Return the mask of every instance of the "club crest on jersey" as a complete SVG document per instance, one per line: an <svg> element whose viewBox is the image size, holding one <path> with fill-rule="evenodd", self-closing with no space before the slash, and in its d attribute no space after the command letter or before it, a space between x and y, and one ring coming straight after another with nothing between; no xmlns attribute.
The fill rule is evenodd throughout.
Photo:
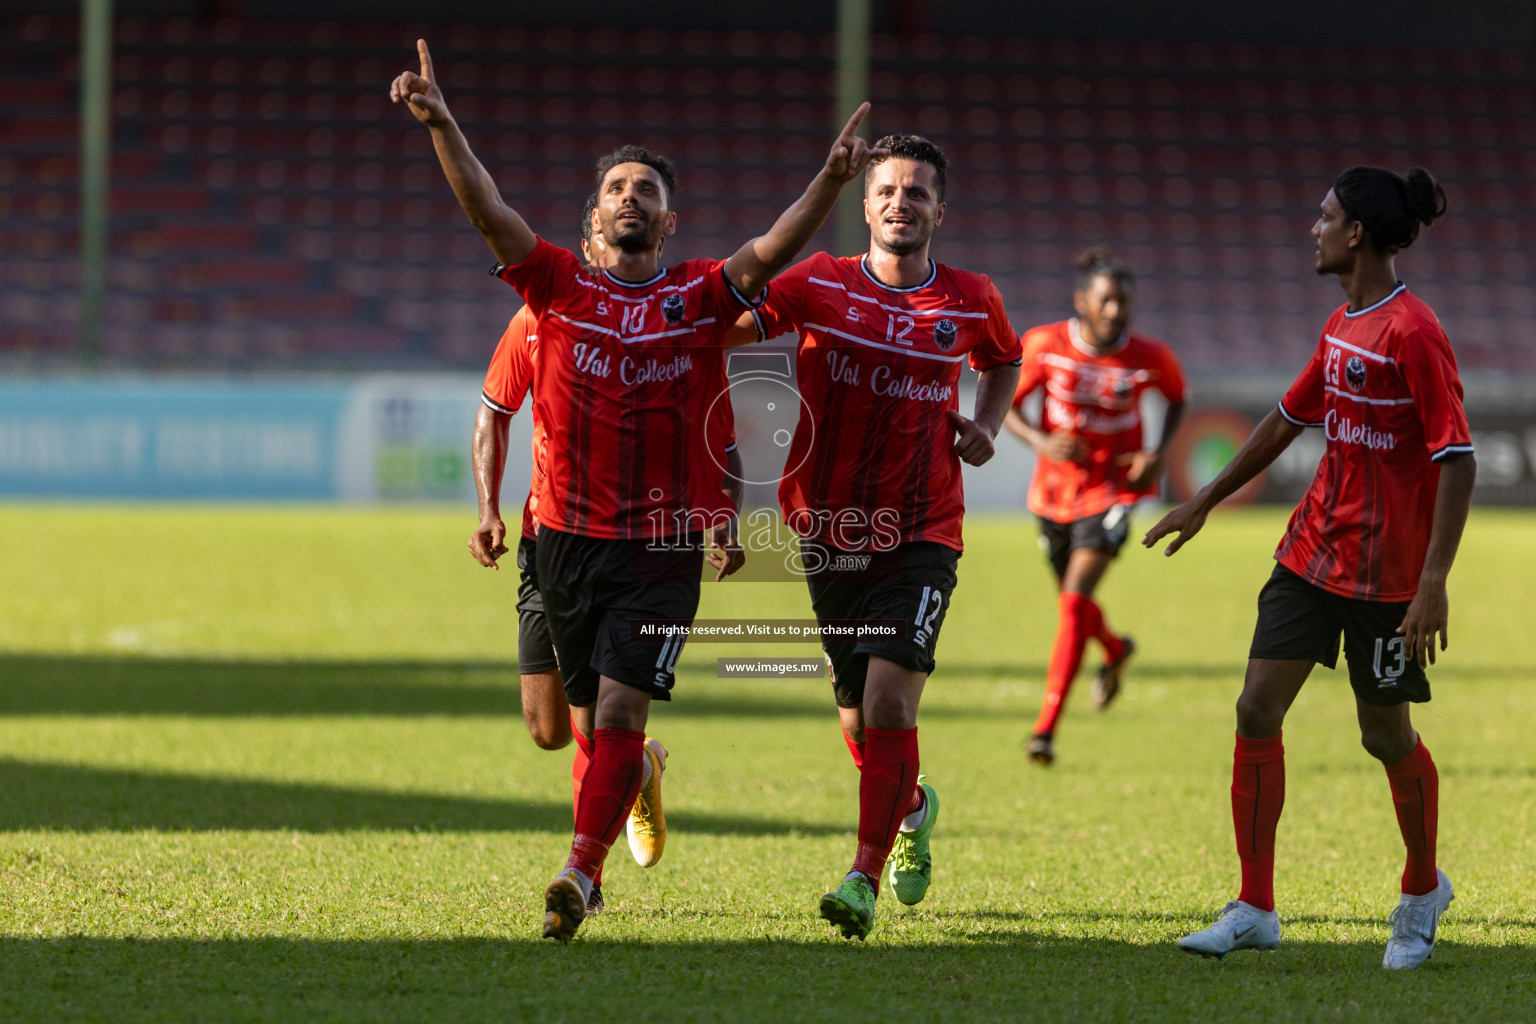
<svg viewBox="0 0 1536 1024"><path fill-rule="evenodd" d="M685 311L685 300L680 294L674 293L669 295L662 301L661 310L668 325L676 325L683 319Z"/></svg>
<svg viewBox="0 0 1536 1024"><path fill-rule="evenodd" d="M954 322L947 318L942 318L935 324L933 335L935 344L940 351L947 352L954 346L957 336L957 328Z"/></svg>
<svg viewBox="0 0 1536 1024"><path fill-rule="evenodd" d="M1358 355L1349 359L1345 367L1346 382L1352 391L1358 393L1364 390L1366 382L1366 367L1364 362Z"/></svg>

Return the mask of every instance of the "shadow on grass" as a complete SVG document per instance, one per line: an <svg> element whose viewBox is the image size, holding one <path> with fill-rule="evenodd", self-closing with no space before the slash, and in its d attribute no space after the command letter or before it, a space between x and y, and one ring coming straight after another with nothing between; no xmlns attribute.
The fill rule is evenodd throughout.
<svg viewBox="0 0 1536 1024"><path fill-rule="evenodd" d="M1534 981L1526 949L1446 945L1430 964L1409 976L1381 971L1378 943L1296 943L1275 954L1238 956L1219 964L1182 956L1165 945L1015 932L909 945L834 940L646 941L604 939L601 919L568 948L533 939L327 941L291 938L221 939L0 938L0 1014L11 1020L563 1020L623 1018L669 1020L879 1020L911 1017L913 993L921 993L921 1020L995 1019L1184 1021L1198 1019L1423 1021L1526 1018Z"/></svg>
<svg viewBox="0 0 1536 1024"><path fill-rule="evenodd" d="M1247 661L1242 659L1216 664L1184 664L1153 661L1143 656L1129 663L1128 677L1131 682L1147 681L1168 682L1200 681L1231 682L1234 696L1241 688ZM944 658L941 648L939 674L958 676L1000 677L1030 681L1043 681L1047 670L1045 665L1030 663L972 663ZM1493 682L1528 679L1530 672L1529 666L1474 666L1458 667L1448 659L1443 665L1429 670L1432 681L1463 683ZM1311 679L1313 684L1331 681L1348 686L1347 674L1342 664L1337 670L1318 669ZM1078 680L1080 685L1096 664L1091 649Z"/></svg>
<svg viewBox="0 0 1536 1024"><path fill-rule="evenodd" d="M57 657L37 655L0 656L0 715L44 714L97 716L172 715L205 716L298 716L317 715L522 717L516 662L380 662L274 661L139 657ZM811 691L781 696L688 697L685 683L664 713L675 716L744 715L769 718L832 715L830 689L824 706L810 698Z"/></svg>
<svg viewBox="0 0 1536 1024"><path fill-rule="evenodd" d="M273 661L142 657L0 655L0 715L163 716L493 716L522 717L516 662L399 662ZM831 718L836 715L830 686L823 681L782 681L780 694L766 695L760 691L773 681L754 680L754 692L724 695L690 693L687 675L679 683L676 700L657 705L657 713L668 717ZM936 707L924 714L931 718L989 717L990 708Z"/></svg>
<svg viewBox="0 0 1536 1024"><path fill-rule="evenodd" d="M232 660L209 658L19 655L0 655L0 715L160 716L293 716L316 715L521 717L521 707L515 661L411 662ZM830 687L823 681L752 681L749 689L727 694L690 692L690 684L703 672L686 667L674 700L656 710L667 717L821 718L834 714ZM1037 663L985 664L942 659L935 680L975 681L997 678L1041 682L1046 669ZM1142 661L1134 666L1132 681L1226 680L1240 684L1241 666L1165 665ZM981 700L971 707L932 703L922 711L924 719L992 718L990 701ZM1501 677L1500 671L1488 670L1488 678Z"/></svg>
<svg viewBox="0 0 1536 1024"><path fill-rule="evenodd" d="M572 823L570 804L407 793L320 785L232 779L29 762L0 758L0 832L42 829L79 832L149 830L291 830L313 832L369 829L437 831L535 831L569 833ZM700 834L775 835L794 830L807 835L843 834L845 827L733 815L694 812L673 808L667 813L670 827Z"/></svg>

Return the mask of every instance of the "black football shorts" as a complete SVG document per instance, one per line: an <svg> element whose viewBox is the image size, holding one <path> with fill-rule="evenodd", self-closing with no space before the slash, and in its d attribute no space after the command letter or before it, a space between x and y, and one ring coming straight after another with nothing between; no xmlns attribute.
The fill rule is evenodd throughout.
<svg viewBox="0 0 1536 1024"><path fill-rule="evenodd" d="M879 552L846 552L803 540L802 551L813 609L819 622L887 620L905 623L907 635L890 641L823 641L823 648L831 664L836 705L846 708L861 707L869 655L876 655L916 672L931 673L934 669L937 640L957 579L958 551L936 542L917 541Z"/></svg>
<svg viewBox="0 0 1536 1024"><path fill-rule="evenodd" d="M1429 683L1423 669L1407 655L1405 638L1396 631L1403 621L1410 602L1375 602L1337 596L1307 581L1278 563L1258 596L1258 618L1249 655L1250 659L1309 660L1333 669L1337 664L1341 633L1352 688L1361 701L1377 705L1394 705L1406 702L1428 702L1431 698Z"/></svg>
<svg viewBox="0 0 1536 1024"><path fill-rule="evenodd" d="M545 614L542 596L538 588L536 557L537 543L535 539L520 537L516 551L516 564L519 571L518 602L516 606L518 614L518 666L520 675L536 675L553 671L558 665Z"/></svg>
<svg viewBox="0 0 1536 1024"><path fill-rule="evenodd" d="M1107 552L1116 557L1128 538L1133 505L1125 504L1113 506L1101 513L1064 523L1040 517L1041 543L1058 578L1064 577L1072 550L1085 549Z"/></svg>
<svg viewBox="0 0 1536 1024"><path fill-rule="evenodd" d="M537 575L546 615L569 705L586 708L596 700L600 675L646 692L654 699L668 700L675 681L674 670L685 640L680 636L660 636L653 642L632 640L631 623L637 620L679 620L691 623L697 613L704 554L701 535L678 540L676 547L660 548L643 539L600 539L568 533L542 526L537 543Z"/></svg>

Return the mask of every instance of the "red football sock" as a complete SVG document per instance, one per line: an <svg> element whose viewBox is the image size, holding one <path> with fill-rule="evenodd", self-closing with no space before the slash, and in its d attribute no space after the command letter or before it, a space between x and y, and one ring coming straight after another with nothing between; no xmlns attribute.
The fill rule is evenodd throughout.
<svg viewBox="0 0 1536 1024"><path fill-rule="evenodd" d="M591 760L593 741L589 739L578 729L573 715L571 722L572 734L576 742L577 750L573 757L572 769L573 811L573 822L576 815L576 809L579 803L583 780ZM601 867L596 875L592 876L595 884L601 884Z"/></svg>
<svg viewBox="0 0 1536 1024"><path fill-rule="evenodd" d="M1436 850L1438 807L1438 774L1431 755L1420 739L1412 753L1402 760L1386 767L1400 830L1407 849L1407 860L1402 879L1402 893L1410 895L1424 895L1437 888Z"/></svg>
<svg viewBox="0 0 1536 1024"><path fill-rule="evenodd" d="M843 731L843 737L857 768L862 772L865 753L865 742L855 742L847 732ZM921 789L914 781L913 790L906 810L903 814L903 817L922 808L924 797Z"/></svg>
<svg viewBox="0 0 1536 1024"><path fill-rule="evenodd" d="M866 744L862 742L857 742L844 730L842 734L855 765L861 772L863 768Z"/></svg>
<svg viewBox="0 0 1536 1024"><path fill-rule="evenodd" d="M1231 797L1236 843L1241 863L1242 885L1239 899L1264 911L1274 910L1273 882L1276 832L1284 801L1285 778L1282 736L1270 738L1247 738L1239 735L1236 739Z"/></svg>
<svg viewBox="0 0 1536 1024"><path fill-rule="evenodd" d="M1086 595L1064 590L1059 595L1059 622L1048 669L1045 695L1041 711L1034 728L1034 735L1052 735L1058 719L1064 708L1066 698L1079 669L1088 638L1097 635L1104 621L1098 606Z"/></svg>
<svg viewBox="0 0 1536 1024"><path fill-rule="evenodd" d="M581 794L577 804L575 835L567 866L575 868L596 881L609 848L621 829L641 785L644 731L600 728L594 731L591 761L581 785Z"/></svg>
<svg viewBox="0 0 1536 1024"><path fill-rule="evenodd" d="M1100 610L1100 626L1094 637L1104 649L1108 661L1112 662L1118 660L1123 654L1125 645L1122 639L1117 636L1111 631Z"/></svg>
<svg viewBox="0 0 1536 1024"><path fill-rule="evenodd" d="M895 730L866 728L866 760L860 781L860 809L857 851L852 870L864 873L877 891L884 866L902 819L907 813L918 774L919 756L916 728Z"/></svg>
<svg viewBox="0 0 1536 1024"><path fill-rule="evenodd" d="M592 755L592 741L583 735L577 727L573 716L571 724L573 736L577 747L572 764L573 822L580 800L582 782L590 763Z"/></svg>

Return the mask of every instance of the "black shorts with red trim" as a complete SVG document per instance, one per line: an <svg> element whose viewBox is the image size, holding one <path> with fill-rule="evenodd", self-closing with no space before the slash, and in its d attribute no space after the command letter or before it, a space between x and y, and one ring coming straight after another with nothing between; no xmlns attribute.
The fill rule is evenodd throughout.
<svg viewBox="0 0 1536 1024"><path fill-rule="evenodd" d="M1041 534L1040 545L1047 555L1057 578L1065 577L1072 550L1083 549L1105 552L1116 557L1128 538L1133 504L1114 505L1102 513L1063 523L1040 517Z"/></svg>
<svg viewBox="0 0 1536 1024"><path fill-rule="evenodd" d="M1377 602L1341 597L1311 583L1278 563L1259 596L1257 621L1249 655L1250 659L1309 660L1333 669L1337 664L1341 633L1352 688L1359 699L1369 704L1388 706L1409 702L1427 702L1432 698L1425 671L1407 654L1405 637L1395 631L1402 625L1410 602Z"/></svg>
<svg viewBox="0 0 1536 1024"><path fill-rule="evenodd" d="M802 552L812 604L818 622L890 620L906 624L906 637L890 641L823 641L823 648L831 664L836 705L846 709L862 705L869 656L876 655L915 672L930 673L934 670L937 641L957 581L956 568L961 552L937 542L917 541L879 552L849 552L802 540Z"/></svg>
<svg viewBox="0 0 1536 1024"><path fill-rule="evenodd" d="M596 701L600 676L607 676L661 700L669 700L684 636L662 635L653 642L633 640L631 622L651 620L693 621L697 611L704 556L702 537L694 534L661 544L639 539L592 538L544 527L540 529L536 552L537 574L545 612L569 705L584 708Z"/></svg>
<svg viewBox="0 0 1536 1024"><path fill-rule="evenodd" d="M516 606L518 614L518 665L520 675L535 675L551 672L559 666L551 639L542 596L539 590L536 560L537 542L534 538L521 537L516 550L516 564L519 570L518 602Z"/></svg>

